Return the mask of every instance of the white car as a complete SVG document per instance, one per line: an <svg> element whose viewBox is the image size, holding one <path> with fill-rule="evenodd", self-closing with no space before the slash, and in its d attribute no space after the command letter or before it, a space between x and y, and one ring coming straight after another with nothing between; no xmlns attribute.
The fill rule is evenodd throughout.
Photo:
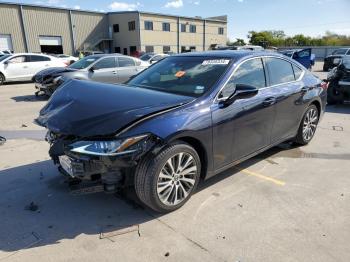
<svg viewBox="0 0 350 262"><path fill-rule="evenodd" d="M0 53L0 55L10 54L14 53L12 51L8 50L1 50Z"/></svg>
<svg viewBox="0 0 350 262"><path fill-rule="evenodd" d="M166 57L170 56L166 54L147 53L146 53L140 57L140 61L141 60L148 63L149 64L153 64L165 58Z"/></svg>
<svg viewBox="0 0 350 262"><path fill-rule="evenodd" d="M4 55L0 57L0 86L6 82L17 81L27 81L31 80L34 75L40 71L46 68L59 67L64 67L67 65L62 61L55 57L41 54L29 53L19 53L15 54L10 54Z"/></svg>
<svg viewBox="0 0 350 262"><path fill-rule="evenodd" d="M72 56L64 54L58 54L60 55L56 55L56 57L63 61L66 65L69 65L79 60L79 58L77 57Z"/></svg>

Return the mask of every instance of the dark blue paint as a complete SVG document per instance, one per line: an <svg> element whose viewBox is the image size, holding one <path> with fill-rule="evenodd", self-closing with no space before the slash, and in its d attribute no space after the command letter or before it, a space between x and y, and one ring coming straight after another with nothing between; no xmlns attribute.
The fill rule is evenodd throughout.
<svg viewBox="0 0 350 262"><path fill-rule="evenodd" d="M132 87L107 85L83 82L73 82L69 87L80 86L73 95L67 86L60 89L52 96L50 103L43 109L39 122L50 129L54 127L57 132L71 133L80 137L91 135L101 135L122 130L120 137L127 137L147 133L151 133L161 139L160 147L177 139L191 138L199 142L205 150L206 160L203 164L207 167L207 178L228 167L233 163L277 143L282 142L295 136L303 115L309 105L313 102L319 103L323 115L326 102L326 93L320 86L321 81L306 70L302 80L267 88L260 89L257 95L248 99L240 99L223 108L215 98L238 64L248 58L270 56L279 57L294 63L292 59L276 53L241 51L216 51L212 52L186 54L186 56L199 56L231 58L234 62L226 73L212 89L201 97L195 99L188 97L174 95ZM76 99L80 103L75 107L69 108L61 114L53 115L55 121L51 120L50 104L64 107L64 102L75 103ZM143 117L159 111L160 113L143 121ZM160 111L180 104L182 105L169 111ZM137 124L129 128L127 127L138 119L142 121ZM62 121L66 124L60 124L56 121ZM96 92L99 87L100 93ZM79 92L84 95L78 96Z"/></svg>

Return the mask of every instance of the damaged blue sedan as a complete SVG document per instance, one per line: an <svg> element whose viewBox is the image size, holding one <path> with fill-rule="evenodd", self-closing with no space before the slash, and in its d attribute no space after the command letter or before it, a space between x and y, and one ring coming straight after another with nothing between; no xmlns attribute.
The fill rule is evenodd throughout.
<svg viewBox="0 0 350 262"><path fill-rule="evenodd" d="M64 83L53 95L35 121L48 129L47 140L51 145L49 153L59 170L77 185L86 183L97 184L106 192L114 192L119 189L133 186L141 202L157 212L169 212L177 209L186 203L194 192L199 182L223 171L284 141L291 141L300 145L307 145L314 136L319 121L325 110L327 91L327 85L314 76L298 62L280 54L264 52L240 51L217 51L211 52L185 54L168 57L145 70L123 85L113 85L73 80Z"/></svg>

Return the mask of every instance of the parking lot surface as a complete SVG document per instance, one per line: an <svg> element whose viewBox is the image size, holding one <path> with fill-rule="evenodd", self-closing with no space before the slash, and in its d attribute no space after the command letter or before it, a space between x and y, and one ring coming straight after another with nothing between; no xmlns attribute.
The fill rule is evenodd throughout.
<svg viewBox="0 0 350 262"><path fill-rule="evenodd" d="M34 86L30 83L16 83L0 87L0 134L8 139L6 143L0 146L0 261L202 261L350 261L350 175L350 104L328 107L313 140L308 146L296 148L284 143L207 181L201 183L198 191L184 207L177 211L166 215L160 215L139 206L132 193L128 197L103 194L72 195L57 169L49 159L48 152L49 145L43 140L45 130L31 123L47 100L34 97ZM322 79L325 73L316 72Z"/></svg>

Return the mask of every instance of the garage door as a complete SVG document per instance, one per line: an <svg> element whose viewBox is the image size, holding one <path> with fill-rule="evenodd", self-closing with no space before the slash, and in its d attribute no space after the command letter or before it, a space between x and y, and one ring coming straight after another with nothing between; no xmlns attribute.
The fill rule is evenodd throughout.
<svg viewBox="0 0 350 262"><path fill-rule="evenodd" d="M11 35L4 34L0 34L0 50L11 50L11 51L13 50L12 43Z"/></svg>
<svg viewBox="0 0 350 262"><path fill-rule="evenodd" d="M63 52L62 42L62 38L59 36L40 36L39 39L40 46L41 48L41 52L45 53L62 54Z"/></svg>

